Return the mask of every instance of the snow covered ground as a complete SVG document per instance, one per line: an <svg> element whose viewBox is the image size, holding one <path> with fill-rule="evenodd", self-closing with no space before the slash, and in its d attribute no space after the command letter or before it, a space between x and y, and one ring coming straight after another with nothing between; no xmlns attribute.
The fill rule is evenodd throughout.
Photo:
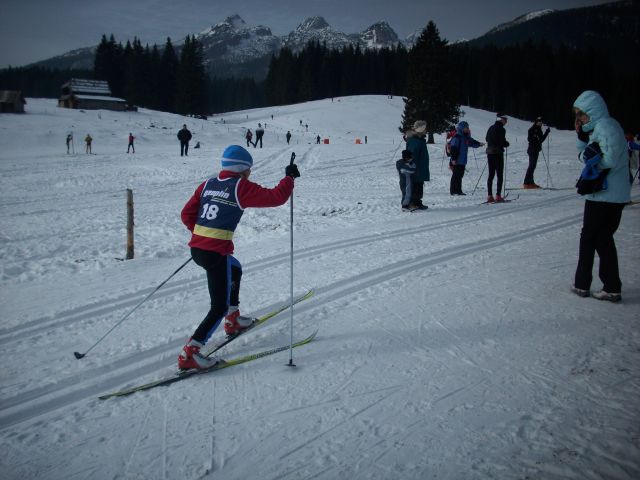
<svg viewBox="0 0 640 480"><path fill-rule="evenodd" d="M399 97L361 96L238 112L204 121L145 110L135 113L62 110L52 100L28 99L25 115L0 115L0 341L5 357L0 382L0 476L4 479L553 479L640 479L640 208L626 207L616 238L624 287L621 305L579 298L569 292L576 263L583 202L572 187L579 172L572 131L551 131L548 169L541 155L535 181L566 190L510 191L511 204L485 205L486 171L474 196L450 197L441 137L430 148L432 181L425 186L426 212L402 213L395 164L401 144L398 130L403 104ZM302 175L296 182L294 205L295 294L314 287L315 297L294 309L294 338L302 338L319 328L315 342L293 351L295 369L287 367L289 352L120 399L97 400L101 394L162 376L174 370L179 349L209 308L204 272L191 262L80 361L72 353L85 351L188 258L188 233L179 220L180 210L199 182L218 171L220 152L231 143L243 144L244 129L260 123L267 124L263 149L255 149L252 179L270 188L280 179L293 150ZM236 255L245 266L240 305L244 314L259 315L289 299L289 204L279 208L247 211L236 234ZM289 343L288 311L221 351L228 358ZM526 170L526 123L512 118L508 124L507 187L519 186ZM135 260L125 261L127 187L135 192ZM482 140L494 114L467 107L465 116L475 137ZM471 157L462 188L471 195L487 157L480 149ZM194 134L189 157L180 157L176 132L185 122ZM75 155L67 155L63 139L70 130L75 134ZM92 134L94 155L84 155L83 137ZM136 137L136 154L125 154L129 131ZM316 134L330 139L330 144L315 145ZM283 140L287 129L294 135L290 146Z"/></svg>

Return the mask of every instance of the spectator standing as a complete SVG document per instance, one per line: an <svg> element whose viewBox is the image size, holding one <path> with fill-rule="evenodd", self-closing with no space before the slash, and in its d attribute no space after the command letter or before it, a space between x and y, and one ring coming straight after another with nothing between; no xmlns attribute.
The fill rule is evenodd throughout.
<svg viewBox="0 0 640 480"><path fill-rule="evenodd" d="M396 162L396 166L399 176L399 183L402 196L401 199L401 206L403 211L412 211L417 208L411 203L412 183L413 185L412 178L416 171L416 166L413 160L411 151L407 150L402 150L402 158Z"/></svg>
<svg viewBox="0 0 640 480"><path fill-rule="evenodd" d="M259 122L257 130L256 131L256 139L254 143L254 148L257 148L258 141L260 144L260 148L262 148L262 139L264 134L264 130Z"/></svg>
<svg viewBox="0 0 640 480"><path fill-rule="evenodd" d="M72 145L73 139L73 135L70 133L69 133L66 138L67 155L68 154L70 153L70 148Z"/></svg>
<svg viewBox="0 0 640 480"><path fill-rule="evenodd" d="M427 125L424 120L416 120L412 128L405 133L406 145L406 149L411 152L413 160L416 165L416 171L412 178L412 184L411 203L418 209L427 209L428 207L423 204L424 182L430 181L429 162L429 155L425 137Z"/></svg>
<svg viewBox="0 0 640 480"><path fill-rule="evenodd" d="M191 140L192 136L191 132L187 128L185 123L182 128L178 133L177 136L180 142L181 152L181 156L188 156L188 152L189 142Z"/></svg>
<svg viewBox="0 0 640 480"><path fill-rule="evenodd" d="M621 300L621 288L616 245L613 237L619 225L624 206L630 201L630 184L628 178L628 152L623 130L617 121L610 116L604 99L595 91L586 91L579 95L573 105L575 117L575 128L578 135L577 146L581 153L581 157L585 162L590 152L597 152L600 157L597 164L599 170L609 169L606 178L606 188L586 195L579 249L579 258L574 280L571 290L582 298L591 295L596 299L617 302ZM603 284L602 289L596 292L590 292L594 259L596 251L600 259L599 277Z"/></svg>
<svg viewBox="0 0 640 480"><path fill-rule="evenodd" d="M291 135L290 131L287 131L286 138L287 144L289 144L290 143Z"/></svg>
<svg viewBox="0 0 640 480"><path fill-rule="evenodd" d="M86 153L89 154L93 153L92 152L92 140L93 140L90 134L87 134L85 138L86 149Z"/></svg>
<svg viewBox="0 0 640 480"><path fill-rule="evenodd" d="M135 149L134 144L135 137L133 136L131 132L129 134L128 141L128 145L127 152L128 154L131 148L134 154L135 153Z"/></svg>

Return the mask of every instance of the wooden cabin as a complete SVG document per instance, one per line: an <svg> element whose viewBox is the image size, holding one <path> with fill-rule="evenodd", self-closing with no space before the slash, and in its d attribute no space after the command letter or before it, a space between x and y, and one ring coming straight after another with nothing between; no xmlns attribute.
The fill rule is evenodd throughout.
<svg viewBox="0 0 640 480"><path fill-rule="evenodd" d="M0 113L24 113L24 106L26 103L21 91L0 90Z"/></svg>
<svg viewBox="0 0 640 480"><path fill-rule="evenodd" d="M118 111L123 111L127 110L127 104L126 100L112 96L111 91L107 82L100 80L72 79L62 85L62 91L58 101L58 106L64 108L91 110L102 109Z"/></svg>

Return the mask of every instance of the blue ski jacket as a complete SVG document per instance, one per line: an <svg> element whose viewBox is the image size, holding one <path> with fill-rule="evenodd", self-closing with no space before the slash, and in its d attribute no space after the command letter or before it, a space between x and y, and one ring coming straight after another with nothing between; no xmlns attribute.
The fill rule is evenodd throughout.
<svg viewBox="0 0 640 480"><path fill-rule="evenodd" d="M577 144L581 158L588 144L594 142L598 143L602 152L602 156L598 164L599 169L610 169L607 178L607 189L584 196L589 200L594 201L616 203L628 203L630 199L630 187L628 167L628 147L623 130L619 123L609 115L608 109L604 100L597 92L588 90L578 96L573 105L590 116L590 122L582 126L582 130L589 134L589 143L577 139Z"/></svg>

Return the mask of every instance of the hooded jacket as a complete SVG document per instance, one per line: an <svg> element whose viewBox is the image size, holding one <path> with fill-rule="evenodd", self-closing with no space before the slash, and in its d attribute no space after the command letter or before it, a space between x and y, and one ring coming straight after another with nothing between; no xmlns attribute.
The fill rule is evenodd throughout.
<svg viewBox="0 0 640 480"><path fill-rule="evenodd" d="M600 169L610 169L607 178L607 189L585 196L587 200L614 203L628 203L630 199L630 185L629 181L627 143L625 139L623 130L618 122L610 116L605 101L597 92L588 90L579 95L573 105L590 116L590 122L582 126L582 130L589 134L589 143L577 139L577 145L581 157L588 144L595 142L599 145L602 152L602 157L598 164Z"/></svg>
<svg viewBox="0 0 640 480"><path fill-rule="evenodd" d="M482 144L474 139L468 134L464 132L464 129L470 127L466 121L460 121L456 127L456 135L451 139L449 144L451 153L451 158L459 165L466 165L467 163L468 147L477 148Z"/></svg>
<svg viewBox="0 0 640 480"><path fill-rule="evenodd" d="M407 131L405 136L406 140L406 149L411 151L413 160L416 165L416 172L412 177L412 182L419 182L430 181L429 160L429 155L425 137L422 135L417 133L413 130Z"/></svg>

